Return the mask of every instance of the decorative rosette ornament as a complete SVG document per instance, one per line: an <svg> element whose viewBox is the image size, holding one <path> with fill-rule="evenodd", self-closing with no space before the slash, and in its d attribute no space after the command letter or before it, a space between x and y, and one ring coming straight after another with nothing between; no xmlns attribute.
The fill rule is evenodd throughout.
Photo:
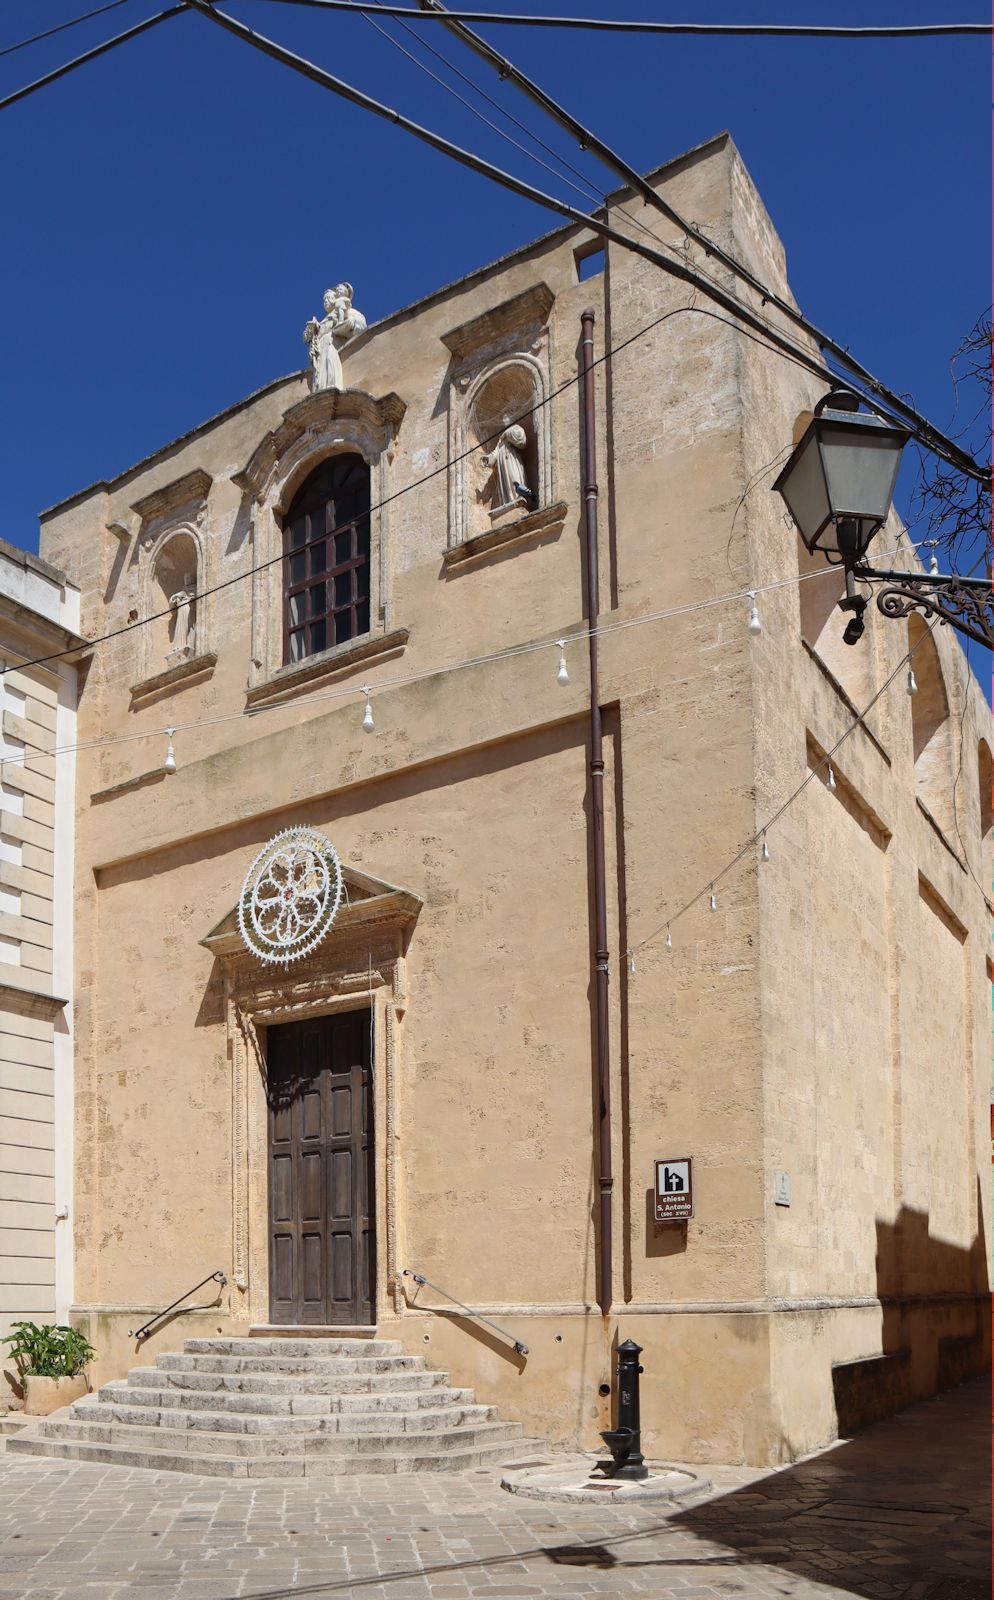
<svg viewBox="0 0 994 1600"><path fill-rule="evenodd" d="M342 871L337 853L327 837L310 828L294 827L274 837L256 857L245 878L238 906L239 929L246 947L264 962L287 965L310 954L325 936L337 915L343 891Z"/></svg>

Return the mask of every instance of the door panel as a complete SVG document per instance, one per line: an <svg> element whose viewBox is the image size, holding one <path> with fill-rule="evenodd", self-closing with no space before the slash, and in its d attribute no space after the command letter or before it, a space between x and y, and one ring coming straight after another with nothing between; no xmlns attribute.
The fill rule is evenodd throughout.
<svg viewBox="0 0 994 1600"><path fill-rule="evenodd" d="M270 1105L270 1320L275 1324L362 1324L372 1322L375 1298L375 1241L372 1092L368 1011L269 1028L267 1049Z"/></svg>

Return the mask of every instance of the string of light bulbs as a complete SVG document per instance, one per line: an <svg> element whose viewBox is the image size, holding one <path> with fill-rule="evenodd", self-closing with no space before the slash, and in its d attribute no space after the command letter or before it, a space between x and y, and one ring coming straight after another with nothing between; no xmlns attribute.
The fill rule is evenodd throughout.
<svg viewBox="0 0 994 1600"><path fill-rule="evenodd" d="M177 722L161 728L148 728L106 738L56 746L51 750L32 748L2 756L2 762L25 764L81 751L109 749L119 745L163 738L168 742L162 769L171 774L177 770L174 737L179 733L265 717L284 710L303 711L326 702L363 698L362 731L369 733L376 731L372 701L374 694L438 679L448 675L554 649L558 651L556 679L562 687L570 683L567 650L594 637L603 638L635 628L748 601L747 631L754 636L763 632L757 598L831 575L838 570L828 566L680 606L575 630L551 640L529 641L498 651L415 672L383 678L374 686L350 684L308 696L299 696L268 706ZM37 664L28 662L0 669L0 677L7 671ZM893 547L883 555L898 556L904 547Z"/></svg>
<svg viewBox="0 0 994 1600"><path fill-rule="evenodd" d="M935 618L906 652L863 709L819 761L810 767L803 780L765 823L755 830L725 866L648 935L630 944L625 953L629 974L634 977L637 971L636 954L664 935L664 948L673 950L672 927L707 896L709 912L716 912L718 907L716 887L758 846L760 863L768 863L771 859L767 835L797 801L826 765L825 787L836 794L838 787L832 759L841 747L863 723L875 705L907 668L906 691L909 696L916 695L918 688L911 662L913 656L940 623L941 618Z"/></svg>

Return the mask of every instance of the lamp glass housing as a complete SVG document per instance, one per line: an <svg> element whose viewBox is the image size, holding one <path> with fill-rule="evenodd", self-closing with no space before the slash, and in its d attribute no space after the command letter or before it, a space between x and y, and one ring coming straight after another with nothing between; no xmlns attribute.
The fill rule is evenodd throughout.
<svg viewBox="0 0 994 1600"><path fill-rule="evenodd" d="M781 494L810 552L821 551L829 561L849 565L861 559L890 510L901 454L909 433L867 413L826 409L813 418L772 488Z"/></svg>

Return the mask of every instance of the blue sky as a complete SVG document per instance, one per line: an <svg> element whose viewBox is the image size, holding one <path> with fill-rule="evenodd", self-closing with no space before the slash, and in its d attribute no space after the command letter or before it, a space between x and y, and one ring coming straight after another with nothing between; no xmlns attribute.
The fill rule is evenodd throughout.
<svg viewBox="0 0 994 1600"><path fill-rule="evenodd" d="M180 16L4 113L1 163L5 221L0 362L6 489L0 536L36 549L36 512L98 478L109 477L257 387L302 365L301 329L328 283L348 277L370 322L556 225L554 220L270 62L197 15ZM792 286L805 312L940 426L955 426L949 356L990 299L989 41L651 40L499 28L492 41L643 171L728 127L786 244ZM409 114L543 187L573 199L571 192L474 119L361 19L254 0L230 0L230 11ZM561 0L561 12L698 21L991 21L979 1L908 0L799 6L778 1L666 5L646 0ZM161 7L165 0L130 0L113 13L0 60L0 95ZM419 31L584 171L600 194L616 182L436 26ZM0 19L0 48L87 9L92 0L9 0ZM513 0L488 0L489 9L513 11Z"/></svg>

